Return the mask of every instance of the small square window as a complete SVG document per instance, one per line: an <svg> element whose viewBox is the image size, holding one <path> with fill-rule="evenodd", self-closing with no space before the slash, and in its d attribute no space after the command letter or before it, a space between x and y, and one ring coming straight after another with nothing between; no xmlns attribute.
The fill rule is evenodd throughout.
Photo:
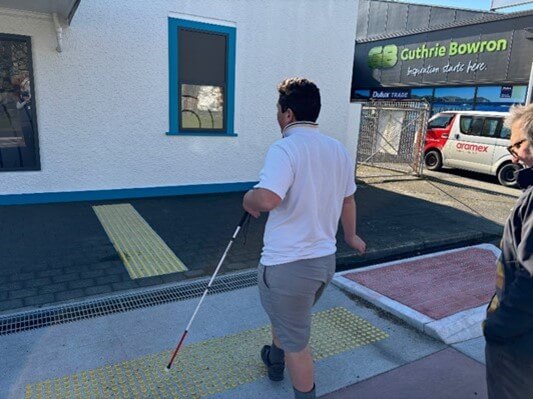
<svg viewBox="0 0 533 399"><path fill-rule="evenodd" d="M173 18L169 18L170 96L170 134L207 135L235 135L233 121L234 101L235 61L235 28Z"/></svg>

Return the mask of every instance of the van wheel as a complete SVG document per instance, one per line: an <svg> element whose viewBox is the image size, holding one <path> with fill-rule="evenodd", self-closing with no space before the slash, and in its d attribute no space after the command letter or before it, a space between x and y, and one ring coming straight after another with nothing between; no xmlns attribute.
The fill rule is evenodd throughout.
<svg viewBox="0 0 533 399"><path fill-rule="evenodd" d="M515 187L517 183L516 180L515 173L522 168L521 166L516 164L510 163L506 163L498 169L497 178L501 185L508 187Z"/></svg>
<svg viewBox="0 0 533 399"><path fill-rule="evenodd" d="M437 150L431 150L426 153L424 160L425 164L425 165L428 170L433 170L431 171L440 170L442 167L442 157L441 153Z"/></svg>

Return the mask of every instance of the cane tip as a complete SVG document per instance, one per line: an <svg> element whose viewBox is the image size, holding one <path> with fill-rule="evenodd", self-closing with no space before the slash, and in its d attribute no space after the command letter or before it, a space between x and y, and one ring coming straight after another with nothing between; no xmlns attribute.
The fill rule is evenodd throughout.
<svg viewBox="0 0 533 399"><path fill-rule="evenodd" d="M164 371L168 373L169 371L170 373L170 367L166 366L164 369Z"/></svg>

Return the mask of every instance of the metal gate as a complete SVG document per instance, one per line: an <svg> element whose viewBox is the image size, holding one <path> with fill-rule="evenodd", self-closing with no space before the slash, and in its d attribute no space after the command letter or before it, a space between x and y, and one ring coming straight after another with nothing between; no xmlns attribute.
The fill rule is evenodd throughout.
<svg viewBox="0 0 533 399"><path fill-rule="evenodd" d="M429 111L429 104L424 101L374 101L362 106L361 121L357 153L357 168L362 165L366 165L420 176L422 174L424 153L424 143Z"/></svg>

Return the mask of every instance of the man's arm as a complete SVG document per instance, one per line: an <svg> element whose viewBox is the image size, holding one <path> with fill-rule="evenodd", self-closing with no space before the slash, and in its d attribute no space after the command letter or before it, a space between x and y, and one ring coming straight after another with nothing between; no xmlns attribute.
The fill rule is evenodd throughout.
<svg viewBox="0 0 533 399"><path fill-rule="evenodd" d="M243 208L249 213L256 218L258 218L261 212L268 212L272 210L277 207L280 203L282 199L278 195L271 191L263 188L259 188L257 189L249 190L245 195L243 199Z"/></svg>
<svg viewBox="0 0 533 399"><path fill-rule="evenodd" d="M345 242L351 247L363 254L366 250L366 244L356 233L356 204L353 195L344 198L343 203L341 215L341 222L343 229Z"/></svg>

